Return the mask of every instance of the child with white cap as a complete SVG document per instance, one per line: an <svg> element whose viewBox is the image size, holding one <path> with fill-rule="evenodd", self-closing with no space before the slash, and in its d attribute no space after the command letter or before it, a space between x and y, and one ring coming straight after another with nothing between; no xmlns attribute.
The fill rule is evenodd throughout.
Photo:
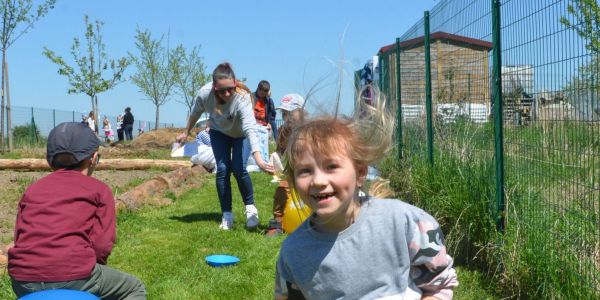
<svg viewBox="0 0 600 300"><path fill-rule="evenodd" d="M277 168L278 163L279 157L284 155L289 137L294 127L301 123L305 118L304 104L305 100L300 94L288 94L282 97L280 106L275 109L281 110L284 123L280 129L278 135L276 150L272 157L273 165ZM267 236L274 236L282 233L282 221L285 207L290 195L290 190L288 182L281 179L273 197L273 217L275 218L270 220L267 232ZM284 167L280 167L276 172L282 172Z"/></svg>

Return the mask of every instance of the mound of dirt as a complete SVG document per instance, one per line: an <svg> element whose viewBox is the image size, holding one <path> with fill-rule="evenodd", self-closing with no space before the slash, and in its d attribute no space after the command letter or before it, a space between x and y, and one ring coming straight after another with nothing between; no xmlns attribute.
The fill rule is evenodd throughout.
<svg viewBox="0 0 600 300"><path fill-rule="evenodd" d="M147 149L152 148L166 148L170 149L172 145L175 141L176 136L180 134L186 130L182 128L163 128L161 129L153 130L144 133L134 139L131 144L132 147L137 148ZM196 136L196 135L200 129L194 128L191 135L190 139Z"/></svg>

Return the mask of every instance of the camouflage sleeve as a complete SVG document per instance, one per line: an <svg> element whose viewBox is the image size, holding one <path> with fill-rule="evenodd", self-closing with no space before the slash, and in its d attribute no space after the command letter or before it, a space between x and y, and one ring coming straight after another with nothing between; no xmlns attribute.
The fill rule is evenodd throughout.
<svg viewBox="0 0 600 300"><path fill-rule="evenodd" d="M281 257L280 257L277 262L275 276L275 278L274 299L278 300L282 300L287 299L288 295L286 280L282 275L281 269L283 263Z"/></svg>
<svg viewBox="0 0 600 300"><path fill-rule="evenodd" d="M437 221L431 216L422 210L414 214L408 222L409 246L409 250L411 262L410 276L415 286L421 290L423 296L432 296L442 300L448 300L453 298L453 288L458 286L458 282L456 272L453 267L453 259L447 253L446 247L443 243L443 234Z"/></svg>

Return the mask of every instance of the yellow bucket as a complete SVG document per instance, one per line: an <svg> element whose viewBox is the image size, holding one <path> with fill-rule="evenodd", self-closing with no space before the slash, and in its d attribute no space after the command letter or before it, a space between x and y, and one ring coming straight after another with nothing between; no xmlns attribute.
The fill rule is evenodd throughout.
<svg viewBox="0 0 600 300"><path fill-rule="evenodd" d="M289 234L293 232L301 223L309 217L311 213L311 209L300 199L295 189L290 187L290 192L286 204L282 220L282 225L284 232Z"/></svg>

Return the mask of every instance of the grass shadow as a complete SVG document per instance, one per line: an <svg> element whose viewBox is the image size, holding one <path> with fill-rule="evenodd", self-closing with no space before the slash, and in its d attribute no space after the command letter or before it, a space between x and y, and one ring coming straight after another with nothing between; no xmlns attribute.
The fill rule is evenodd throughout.
<svg viewBox="0 0 600 300"><path fill-rule="evenodd" d="M220 213L213 212L209 212L207 213L194 213L181 216L170 216L169 219L178 221L186 223L190 223L204 221L211 221L220 222L221 220L222 214Z"/></svg>

